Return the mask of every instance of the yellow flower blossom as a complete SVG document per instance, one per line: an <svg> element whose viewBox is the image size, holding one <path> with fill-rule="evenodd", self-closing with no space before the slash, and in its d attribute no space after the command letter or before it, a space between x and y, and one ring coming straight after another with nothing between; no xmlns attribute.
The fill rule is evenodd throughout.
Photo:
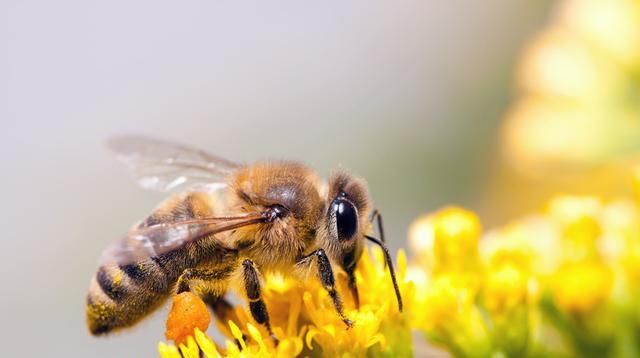
<svg viewBox="0 0 640 358"><path fill-rule="evenodd" d="M564 25L602 51L610 55L620 63L626 66L637 66L640 61L640 2L633 0L571 0L563 3L559 10L559 17Z"/></svg>
<svg viewBox="0 0 640 358"><path fill-rule="evenodd" d="M584 312L592 310L607 299L611 293L613 282L613 275L610 268L602 263L586 261L579 263L571 263L566 266L562 267L554 274L552 285L553 295L558 306L563 310L570 312Z"/></svg>
<svg viewBox="0 0 640 358"><path fill-rule="evenodd" d="M529 289L531 288L529 273L525 270L517 263L504 263L489 267L487 271L485 281L483 288L484 303L487 309L491 312L503 312L519 305L525 304L529 295Z"/></svg>
<svg viewBox="0 0 640 358"><path fill-rule="evenodd" d="M481 232L481 227L477 217L474 213L458 207L447 207L433 214L422 217L411 225L409 240L411 246L417 254L418 258L422 258L436 273L452 273L464 275L465 273L474 271L477 267L478 240Z"/></svg>
<svg viewBox="0 0 640 358"><path fill-rule="evenodd" d="M553 171L593 167L620 158L634 158L640 149L640 71L640 3L636 0L567 0L559 2L552 22L534 38L524 50L516 75L520 96L504 119L503 134L503 152L512 167L529 176L547 174Z"/></svg>
<svg viewBox="0 0 640 358"><path fill-rule="evenodd" d="M207 357L291 357L303 355L317 355L341 357L361 357L369 355L410 356L412 351L411 334L408 318L412 308L413 284L405 279L407 270L406 258L401 251L398 256L398 278L405 305L405 313L399 312L391 281L388 276L380 250L367 250L359 260L356 275L360 296L360 308L356 309L348 288L346 275L341 272L337 273L338 289L342 293L346 315L356 323L348 330L336 313L330 298L317 280L300 281L276 275L268 275L265 279L263 298L269 310L272 328L280 343L276 346L264 327L255 323L243 306L234 307L238 322L218 323L218 328L226 337L224 349L216 345L213 340L197 329L187 341L177 347L160 342L158 351L163 358L183 356L197 357L201 353Z"/></svg>
<svg viewBox="0 0 640 358"><path fill-rule="evenodd" d="M433 261L418 260L416 265L425 264L423 268L429 270L430 276L428 280L420 279L415 281L417 286L414 306L426 308L413 314L413 325L421 329L434 343L447 346L459 355L481 357L488 353L487 329L484 325L481 312L473 305L479 285L478 241L481 231L479 220L475 214L464 209L450 206L431 215L423 217L412 225L410 240L411 246L418 249L417 258L431 256ZM432 241L431 245L424 245L425 241ZM427 250L433 250L432 255L427 255ZM420 275L412 274L416 279Z"/></svg>
<svg viewBox="0 0 640 358"><path fill-rule="evenodd" d="M419 287L416 294L416 301L415 306L424 308L415 314L413 325L424 332L426 336L435 344L446 347L457 355L482 357L489 353L490 348L487 331L481 313L474 304L475 295L474 289L464 286L463 282L449 275L443 275L429 282L427 286Z"/></svg>
<svg viewBox="0 0 640 358"><path fill-rule="evenodd" d="M412 356L411 328L419 330L429 342L459 357L512 357L550 355L581 356L635 356L635 327L640 326L640 284L633 281L639 271L640 243L640 203L626 198L609 202L592 196L582 197L566 196L553 197L544 212L515 220L507 225L482 233L478 216L461 208L450 207L420 218L412 226L410 242L416 253L409 263L402 250L398 255L398 276L406 310L402 314L398 310L380 250L367 251L359 262L356 277L360 291L361 306L357 310L350 294L344 295L345 313L357 323L349 330L337 316L325 290L314 280L302 282L274 275L265 277L264 297L272 318L273 330L281 342L276 346L264 328L253 321L243 305L235 307L236 320L217 324L226 339L220 346L198 329L184 342L176 346L160 343L158 349L161 357L271 357L316 356L356 357L373 356ZM342 273L337 273L338 289L347 293L347 277Z"/></svg>
<svg viewBox="0 0 640 358"><path fill-rule="evenodd" d="M522 356L556 354L575 356L633 356L640 352L631 343L635 328L640 324L640 282L640 205L638 201L623 199L608 202L593 196L573 196L561 195L550 200L546 210L538 214L517 219L507 225L482 234L479 223L470 226L468 220L451 220L452 215L472 218L466 210L449 208L420 218L412 226L422 230L410 230L413 250L428 250L432 253L416 252L408 273L416 285L414 307L424 307L413 319L412 325L423 332L429 341L446 349L455 356L467 357L486 356ZM456 242L469 253L468 258L476 262L474 270L462 270L454 264L455 269L441 270L436 263L444 257L454 260L466 259L466 253L445 249L437 250L439 237L446 237L449 242ZM415 244L430 237L433 245ZM426 256L433 257L429 262L420 258ZM437 233L437 227L450 229ZM478 230L463 230L473 226Z"/></svg>
<svg viewBox="0 0 640 358"><path fill-rule="evenodd" d="M408 325L422 332L432 344L445 348L453 355L465 357L542 356L640 356L637 328L640 324L640 244L640 205L631 199L613 200L592 196L557 195L550 200L545 210L484 233L476 214L453 206L420 217L409 227L409 245L414 252L404 276L414 284ZM581 170L622 158L637 159L640 144L640 1L634 0L559 0L555 18L526 48L517 71L519 98L508 112L502 129L504 153L512 166L524 173L542 178L559 169ZM307 294L303 301L303 315L313 316L304 340L317 337L316 345L333 343L340 348L347 343L335 334L336 318L314 313L320 306L315 295ZM369 343L384 345L392 337L376 326L376 313L358 319L369 322L368 340L349 339L355 352L362 353ZM640 200L640 169L636 169L634 185L636 200ZM331 355L345 353L337 348Z"/></svg>
<svg viewBox="0 0 640 358"><path fill-rule="evenodd" d="M599 222L599 216L601 209L601 204L597 198L589 197L579 197L561 196L552 200L549 206L549 215L553 222L557 224L562 240L560 241L561 249L561 253L567 261L580 261L599 256L597 244L597 241L601 234L601 230Z"/></svg>
<svg viewBox="0 0 640 358"><path fill-rule="evenodd" d="M615 65L603 60L599 57L593 55L589 46L572 32L560 26L553 26L539 35L529 46L525 51L517 76L519 86L524 92L546 96L553 96L574 101L584 101L591 99L615 85L617 75Z"/></svg>
<svg viewBox="0 0 640 358"><path fill-rule="evenodd" d="M501 229L488 233L483 239L481 251L486 274L481 293L481 304L489 314L493 348L510 356L521 356L531 349L534 333L538 328L539 316L535 310L540 297L540 283L539 276L543 276L547 270L548 262L542 263L538 261L549 261L549 257L542 254L549 244L541 245L548 233L549 227L541 224L539 219L523 219L523 223L513 223ZM530 239L532 232L540 232L537 238L535 246Z"/></svg>

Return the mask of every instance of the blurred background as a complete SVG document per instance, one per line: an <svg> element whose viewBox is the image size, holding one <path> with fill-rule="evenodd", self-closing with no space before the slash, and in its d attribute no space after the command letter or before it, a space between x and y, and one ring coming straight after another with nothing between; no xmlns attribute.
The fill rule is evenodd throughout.
<svg viewBox="0 0 640 358"><path fill-rule="evenodd" d="M404 247L408 225L420 214L447 204L459 204L477 210L485 226L501 222L513 214L536 206L535 192L525 190L535 179L512 168L499 152L504 130L501 121L515 97L514 75L524 44L550 20L551 1L485 0L381 2L265 3L259 2L169 1L66 1L0 1L0 103L3 204L0 209L3 234L0 264L4 285L1 303L3 354L10 356L155 356L156 342L162 339L165 310L130 331L107 338L90 338L84 323L84 297L102 249L144 215L164 196L140 190L104 147L104 141L113 135L134 133L187 143L238 161L275 158L300 159L326 176L333 167L345 166L368 180L376 205L382 210L393 249ZM509 206L512 195L527 195L527 205ZM545 174L536 166L522 171Z"/></svg>

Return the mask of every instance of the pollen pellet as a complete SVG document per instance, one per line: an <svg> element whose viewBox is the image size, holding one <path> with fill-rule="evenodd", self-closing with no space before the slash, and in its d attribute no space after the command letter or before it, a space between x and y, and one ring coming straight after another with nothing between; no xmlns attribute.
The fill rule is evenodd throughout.
<svg viewBox="0 0 640 358"><path fill-rule="evenodd" d="M211 318L208 310L204 302L197 296L190 292L185 292L178 295L174 296L171 310L168 316L166 324L166 331L165 335L168 340L172 340L178 345L187 341L187 338L194 335L194 330L197 328L202 331L206 331L210 323Z"/></svg>

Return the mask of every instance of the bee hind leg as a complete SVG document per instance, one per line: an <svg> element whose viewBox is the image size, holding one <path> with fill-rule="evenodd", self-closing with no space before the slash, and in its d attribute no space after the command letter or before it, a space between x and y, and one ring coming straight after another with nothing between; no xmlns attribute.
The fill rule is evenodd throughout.
<svg viewBox="0 0 640 358"><path fill-rule="evenodd" d="M204 269L186 269L180 277L177 284L177 294L190 291L199 296L212 311L219 320L226 323L230 320L238 323L239 320L233 309L233 305L228 300L224 298L225 290L213 289L213 287L226 286L222 283L228 278L228 273L222 270ZM194 285L194 281L202 281L207 284L203 286L198 286ZM226 271L231 272L231 270Z"/></svg>
<svg viewBox="0 0 640 358"><path fill-rule="evenodd" d="M269 317L266 306L261 296L261 286L257 269L252 261L246 258L243 262L243 276L246 292L249 302L250 310L253 317L257 323L262 324L266 327L275 344L278 345L279 341L273 332L270 323Z"/></svg>
<svg viewBox="0 0 640 358"><path fill-rule="evenodd" d="M342 300L336 289L334 276L332 267L328 257L323 249L318 249L307 255L297 262L300 265L309 264L315 259L317 263L318 276L324 288L332 299L335 308L338 314L347 327L348 328L353 327L354 322L345 316L343 309ZM355 294L357 296L357 288L355 288L355 279L354 282Z"/></svg>
<svg viewBox="0 0 640 358"><path fill-rule="evenodd" d="M192 268L184 270L177 283L177 295L184 292L191 291L191 286L194 281L204 281L209 283L222 282L230 275L231 271L229 270L197 269Z"/></svg>
<svg viewBox="0 0 640 358"><path fill-rule="evenodd" d="M205 286L204 288L194 285L195 281L203 281L214 286L215 284L225 280L226 276L221 274L222 270L204 269L186 269L180 277L177 284L177 294L189 291L195 294L202 299L205 304L210 308L217 320L226 325L230 320L234 322L240 322L239 318L236 314L231 303L224 297L224 293L217 292ZM240 350L242 348L240 342L236 339L236 344ZM248 336L243 331L243 338L246 343Z"/></svg>

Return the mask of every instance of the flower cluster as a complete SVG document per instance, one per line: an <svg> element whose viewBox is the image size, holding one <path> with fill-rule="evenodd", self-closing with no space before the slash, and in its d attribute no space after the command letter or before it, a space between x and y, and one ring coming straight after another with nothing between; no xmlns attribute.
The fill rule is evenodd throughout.
<svg viewBox="0 0 640 358"><path fill-rule="evenodd" d="M405 313L398 312L391 282L380 251L366 251L356 269L362 307L357 310L351 296L343 294L347 313L357 324L348 330L336 313L326 292L315 279L302 282L269 275L265 280L264 298L270 313L273 329L280 342L276 346L264 327L255 323L244 306L235 307L235 320L218 323L218 328L227 338L224 347L218 345L204 333L209 323L209 312L197 298L181 295L175 297L173 309L168 321L168 336L177 341L178 347L161 343L159 349L162 357L187 357L396 356L411 356L412 350L411 329L420 330L429 342L459 357L589 356L593 357L640 356L640 247L640 202L630 199L605 202L595 197L558 196L550 201L544 212L516 220L502 227L484 233L477 215L462 208L449 207L417 219L410 228L409 243L414 255L408 263L402 251L397 257L400 288L405 300ZM344 274L338 273L339 291L348 292L347 280ZM181 319L188 321L189 332L174 332Z"/></svg>
<svg viewBox="0 0 640 358"><path fill-rule="evenodd" d="M596 197L559 196L551 200L546 211L537 215L520 219L506 226L482 234L476 215L460 208L447 208L417 220L411 228L410 241L417 258L409 265L408 275L416 284L415 306L425 308L414 315L412 325L422 331L430 341L461 357L509 356L513 357L536 356L639 356L640 301L636 298L640 292L640 205L631 199L604 203Z"/></svg>
<svg viewBox="0 0 640 358"><path fill-rule="evenodd" d="M528 174L532 174L570 167L577 168L606 163L613 159L628 158L640 149L640 0L565 0L558 3L554 19L525 49L516 76L520 97L509 111L503 128L504 152L512 165Z"/></svg>
<svg viewBox="0 0 640 358"><path fill-rule="evenodd" d="M356 279L359 290L360 308L356 309L348 287L346 275L341 272L337 273L338 291L342 293L346 315L356 323L348 330L337 314L330 298L317 279L302 281L272 275L265 277L263 297L269 311L272 328L279 341L276 346L264 327L256 323L250 316L246 307L241 306L235 307L236 321L218 322L218 330L226 336L225 347L217 346L214 341L203 332L207 327L196 324L196 316L209 315L206 309L198 309L200 303L188 305L188 310L183 310L179 307L183 299L176 295L171 313L178 315L194 333L183 336L167 335L178 342L178 347L160 342L159 351L162 357L215 357L274 357L319 356L346 357L381 356L405 357L412 355L411 332L408 319L414 290L412 283L405 279L407 261L403 251L397 257L399 287L404 297L405 311L400 313L395 299L394 290L380 250L373 250L364 253L358 263ZM168 330L184 326L169 316Z"/></svg>

